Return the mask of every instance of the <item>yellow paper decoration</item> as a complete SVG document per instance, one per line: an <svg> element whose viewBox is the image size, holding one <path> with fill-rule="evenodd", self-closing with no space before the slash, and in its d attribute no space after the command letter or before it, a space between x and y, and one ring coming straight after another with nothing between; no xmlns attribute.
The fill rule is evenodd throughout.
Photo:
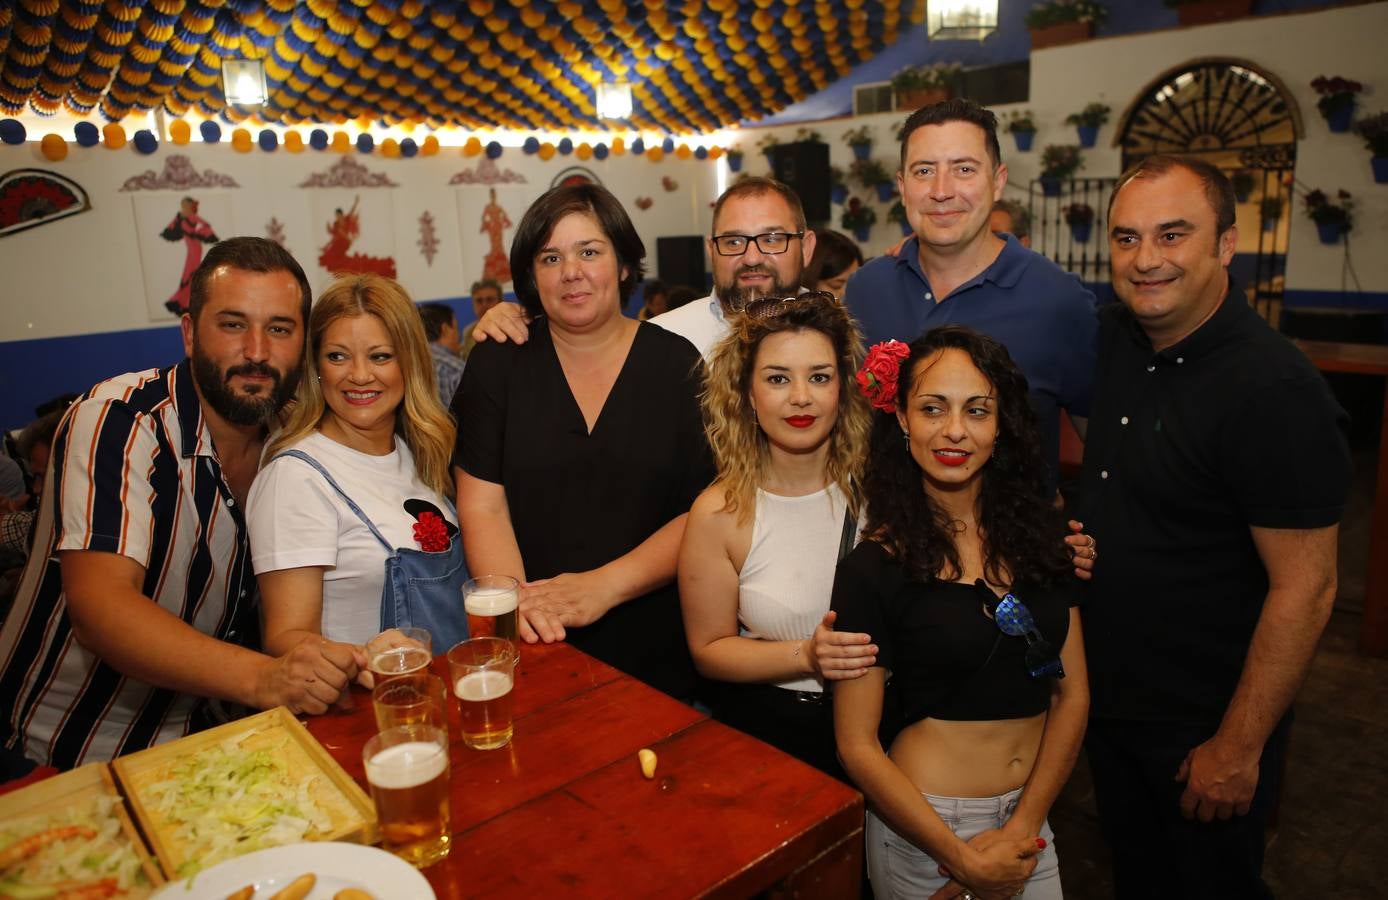
<svg viewBox="0 0 1388 900"><path fill-rule="evenodd" d="M462 149L462 154L466 157L473 157L482 152L483 146L479 138L473 135L467 139Z"/></svg>
<svg viewBox="0 0 1388 900"><path fill-rule="evenodd" d="M692 155L692 149L686 144L680 144L676 149L675 153L676 157L682 160L688 160Z"/></svg>
<svg viewBox="0 0 1388 900"><path fill-rule="evenodd" d="M439 142L437 136L430 135L425 138L420 147L420 155L427 157L433 156L437 154L439 150Z"/></svg>
<svg viewBox="0 0 1388 900"><path fill-rule="evenodd" d="M331 149L335 152L343 154L349 153L352 147L350 139L346 132L340 130L333 133L331 144Z"/></svg>
<svg viewBox="0 0 1388 900"><path fill-rule="evenodd" d="M381 147L381 151L384 156L388 158L399 158L401 154L399 143L393 138L388 137L382 141Z"/></svg>
<svg viewBox="0 0 1388 900"><path fill-rule="evenodd" d="M238 128L233 131L232 138L232 146L235 151L242 153L248 153L252 148L252 140L249 130L242 128Z"/></svg>
<svg viewBox="0 0 1388 900"><path fill-rule="evenodd" d="M67 142L60 135L51 133L44 136L41 142L40 147L43 156L50 161L57 162L64 160L68 154Z"/></svg>
<svg viewBox="0 0 1388 900"><path fill-rule="evenodd" d="M657 145L647 148L645 155L648 160L652 162L660 162L664 157L664 153L663 148Z"/></svg>
<svg viewBox="0 0 1388 900"><path fill-rule="evenodd" d="M574 152L579 160L587 161L593 157L593 148L589 143L585 142L579 144Z"/></svg>
<svg viewBox="0 0 1388 900"><path fill-rule="evenodd" d="M283 139L283 143L286 150L291 153L297 153L302 152L305 146L301 135L296 131L291 130L286 132Z"/></svg>
<svg viewBox="0 0 1388 900"><path fill-rule="evenodd" d="M107 148L113 150L118 150L125 146L127 138L124 128L118 123L111 122L104 126L102 130L104 143Z"/></svg>
<svg viewBox="0 0 1388 900"><path fill-rule="evenodd" d="M541 143L538 154L541 160L547 161L553 158L556 152L555 145L549 142Z"/></svg>
<svg viewBox="0 0 1388 900"><path fill-rule="evenodd" d="M170 123L169 128L170 137L173 143L180 146L189 144L191 137L191 128L188 122L181 119L177 119Z"/></svg>
<svg viewBox="0 0 1388 900"><path fill-rule="evenodd" d="M615 137L612 141L610 147L612 155L617 156L625 155L626 150L624 140L622 137Z"/></svg>

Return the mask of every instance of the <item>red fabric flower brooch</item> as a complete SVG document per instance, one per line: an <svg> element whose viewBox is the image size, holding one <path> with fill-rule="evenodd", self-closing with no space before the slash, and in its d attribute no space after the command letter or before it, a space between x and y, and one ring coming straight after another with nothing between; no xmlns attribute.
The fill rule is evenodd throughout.
<svg viewBox="0 0 1388 900"><path fill-rule="evenodd" d="M431 512L420 512L416 523L413 527L413 533L422 550L426 552L442 552L448 549L450 542L449 531L446 521L438 514Z"/></svg>
<svg viewBox="0 0 1388 900"><path fill-rule="evenodd" d="M895 339L872 346L856 376L860 391L870 402L873 407L888 413L895 413L897 409L898 381L901 362L909 356L910 350L908 345Z"/></svg>

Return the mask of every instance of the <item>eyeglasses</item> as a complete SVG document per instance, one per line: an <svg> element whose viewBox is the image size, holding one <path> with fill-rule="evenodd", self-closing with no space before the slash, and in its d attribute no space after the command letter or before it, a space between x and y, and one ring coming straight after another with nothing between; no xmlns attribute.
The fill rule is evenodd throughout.
<svg viewBox="0 0 1388 900"><path fill-rule="evenodd" d="M712 239L719 256L735 257L744 255L753 241L761 253L769 255L777 255L787 252L792 239L804 238L805 231L791 233L785 232L769 232L750 236L738 234L715 235Z"/></svg>
<svg viewBox="0 0 1388 900"><path fill-rule="evenodd" d="M784 314L798 305L810 303L829 303L836 304L840 301L834 294L824 291L809 291L790 296L761 298L748 303L743 311L747 317L757 320L771 319Z"/></svg>
<svg viewBox="0 0 1388 900"><path fill-rule="evenodd" d="M1050 677L1065 678L1065 673L1058 652L1040 633L1028 608L1009 591L990 609L986 602L983 609L996 623L1000 631L1009 636L1025 638L1027 645L1024 661L1029 674L1034 679Z"/></svg>

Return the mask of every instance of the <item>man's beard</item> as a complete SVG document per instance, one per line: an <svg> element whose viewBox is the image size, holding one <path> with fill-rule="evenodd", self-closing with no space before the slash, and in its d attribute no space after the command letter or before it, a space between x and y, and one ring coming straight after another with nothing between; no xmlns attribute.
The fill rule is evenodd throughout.
<svg viewBox="0 0 1388 900"><path fill-rule="evenodd" d="M224 370L219 369L215 362L200 353L195 343L192 359L193 374L205 400L218 414L232 424L243 426L261 425L269 422L295 392L302 372L301 366L282 373L263 363L250 362ZM271 385L263 393L253 395L235 392L229 385L231 378L238 375L268 377L272 379Z"/></svg>
<svg viewBox="0 0 1388 900"><path fill-rule="evenodd" d="M715 288L719 299L725 310L742 311L749 302L766 297L776 297L793 296L799 292L799 283L785 284L779 280L779 274L774 268L758 265L738 268L733 274L731 282L725 285L716 283ZM744 273L757 273L769 275L773 281L769 292L757 287L738 287L736 278Z"/></svg>

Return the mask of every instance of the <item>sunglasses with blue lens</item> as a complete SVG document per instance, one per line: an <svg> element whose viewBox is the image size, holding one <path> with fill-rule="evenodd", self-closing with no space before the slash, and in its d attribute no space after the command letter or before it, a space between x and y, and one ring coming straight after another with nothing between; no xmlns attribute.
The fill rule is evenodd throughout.
<svg viewBox="0 0 1388 900"><path fill-rule="evenodd" d="M1041 635L1029 609L1009 591L991 609L991 616L1004 634L1015 637L1024 637L1027 645L1024 661L1029 674L1034 679L1051 677L1064 678L1065 672L1057 649Z"/></svg>

